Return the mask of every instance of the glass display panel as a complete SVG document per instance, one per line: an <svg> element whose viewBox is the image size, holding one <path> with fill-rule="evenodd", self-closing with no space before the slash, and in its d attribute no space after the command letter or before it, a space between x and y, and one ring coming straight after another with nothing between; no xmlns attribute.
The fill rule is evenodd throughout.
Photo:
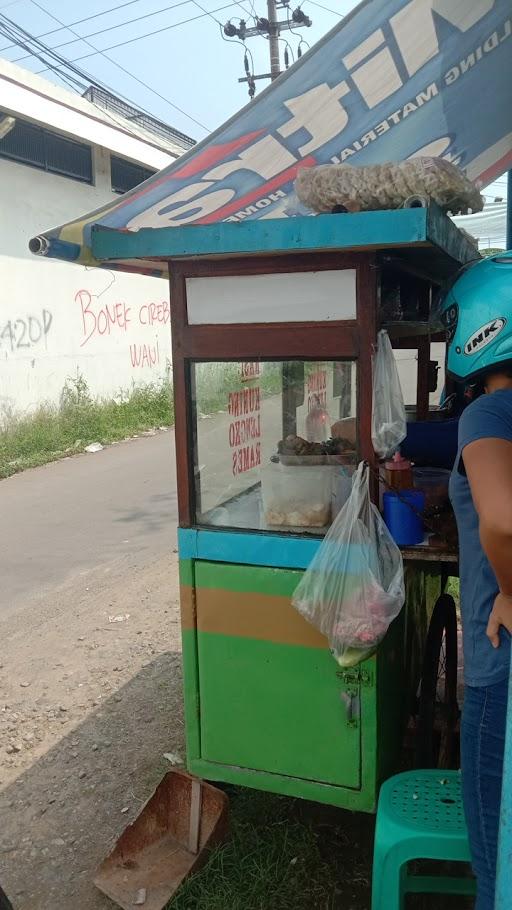
<svg viewBox="0 0 512 910"><path fill-rule="evenodd" d="M357 401L356 364L352 361L306 361L252 362L199 362L191 365L194 439L195 521L202 526L234 528L282 532L323 534L348 497L354 468L357 463Z"/></svg>

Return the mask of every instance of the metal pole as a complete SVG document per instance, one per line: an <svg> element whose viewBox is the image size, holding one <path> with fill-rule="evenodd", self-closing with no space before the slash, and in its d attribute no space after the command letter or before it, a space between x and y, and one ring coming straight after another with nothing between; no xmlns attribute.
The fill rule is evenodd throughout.
<svg viewBox="0 0 512 910"><path fill-rule="evenodd" d="M507 212L506 221L507 225L506 238L506 250L512 250L512 170L508 170L507 193Z"/></svg>
<svg viewBox="0 0 512 910"><path fill-rule="evenodd" d="M270 58L271 80L273 81L280 75L281 69L280 65L279 42L279 28L277 22L277 17L276 0L267 0L267 4L269 27L269 42Z"/></svg>
<svg viewBox="0 0 512 910"><path fill-rule="evenodd" d="M499 841L496 885L495 910L506 910L510 907L512 886L512 739L512 663L510 668L504 764L501 803ZM509 170L507 184L506 246L507 250L512 249L512 170Z"/></svg>
<svg viewBox="0 0 512 910"><path fill-rule="evenodd" d="M512 878L512 745L512 664L509 680L509 691L507 713L507 722L501 804L500 826L495 903L495 910L509 910L511 903ZM510 172L509 174L509 187L510 185Z"/></svg>

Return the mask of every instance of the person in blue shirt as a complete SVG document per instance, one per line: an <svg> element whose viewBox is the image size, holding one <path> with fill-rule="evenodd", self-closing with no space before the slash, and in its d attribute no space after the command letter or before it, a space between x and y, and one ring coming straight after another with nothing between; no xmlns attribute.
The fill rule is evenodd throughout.
<svg viewBox="0 0 512 910"><path fill-rule="evenodd" d="M465 687L461 734L461 762L464 804L477 889L476 910L494 910L496 871L512 628L512 251L479 261L460 272L442 302L441 317L447 333L447 369L452 378L472 386L474 399L460 417L458 453L450 483L450 494L459 529L461 610L462 614Z"/></svg>

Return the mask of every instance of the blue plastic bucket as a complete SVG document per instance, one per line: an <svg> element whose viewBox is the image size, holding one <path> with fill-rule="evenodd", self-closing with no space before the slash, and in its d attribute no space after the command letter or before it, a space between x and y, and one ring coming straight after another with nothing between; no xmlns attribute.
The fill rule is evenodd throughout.
<svg viewBox="0 0 512 910"><path fill-rule="evenodd" d="M424 539L424 525L421 516L425 508L425 494L421 491L406 490L400 492L400 499L395 492L386 492L383 497L384 513L384 520L392 536L397 544L401 546L411 546L421 544Z"/></svg>

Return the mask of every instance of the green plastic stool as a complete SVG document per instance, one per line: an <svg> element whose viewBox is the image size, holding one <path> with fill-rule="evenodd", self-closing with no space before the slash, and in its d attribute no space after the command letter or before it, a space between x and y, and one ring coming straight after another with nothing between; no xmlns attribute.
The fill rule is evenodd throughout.
<svg viewBox="0 0 512 910"><path fill-rule="evenodd" d="M459 772L436 770L424 770L403 773L395 776L384 783L380 791L375 838L372 892L372 910L404 910L406 893L429 893L471 895L476 893L475 881L470 878L440 876L410 875L407 863L419 859L470 862L470 855L461 797L461 782Z"/></svg>

